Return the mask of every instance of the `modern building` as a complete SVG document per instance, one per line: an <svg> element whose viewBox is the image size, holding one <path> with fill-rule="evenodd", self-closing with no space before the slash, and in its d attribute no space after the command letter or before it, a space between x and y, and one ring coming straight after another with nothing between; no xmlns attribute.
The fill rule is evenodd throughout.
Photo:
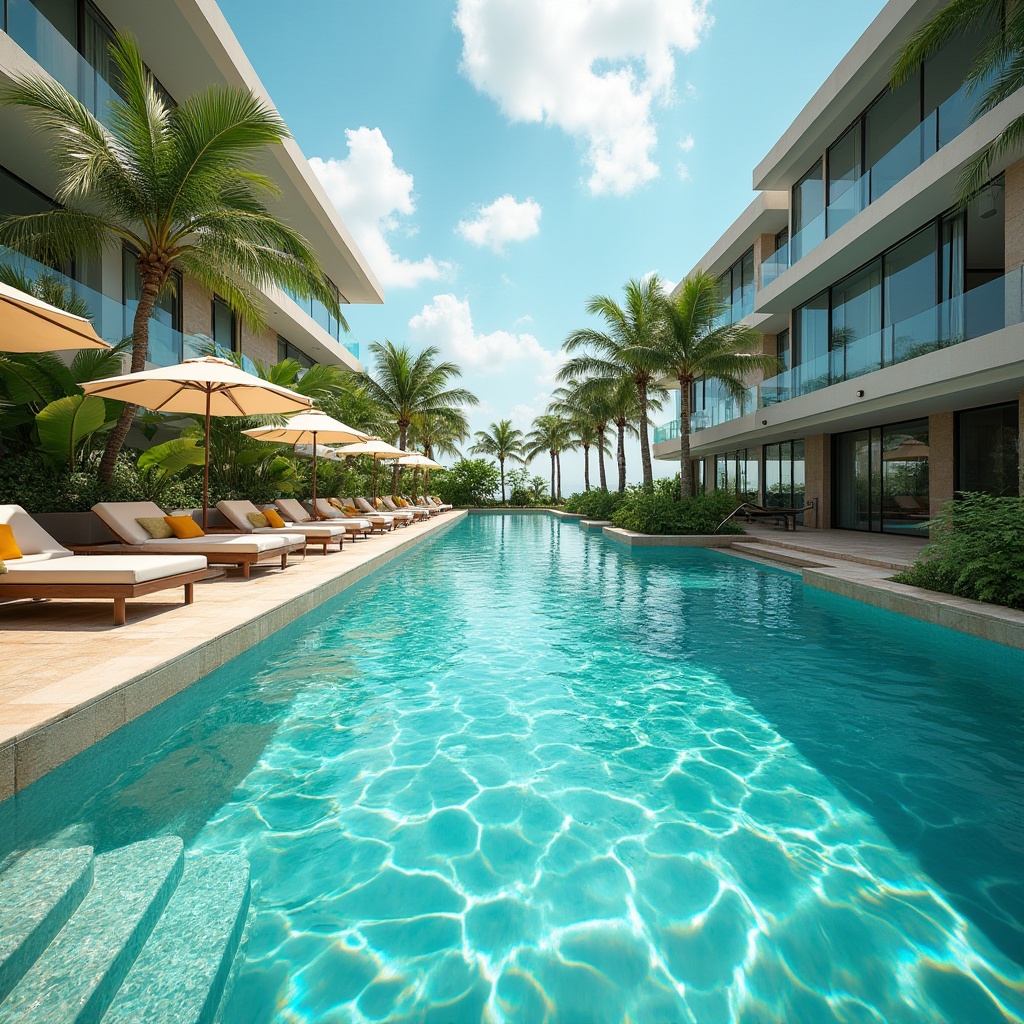
<svg viewBox="0 0 1024 1024"><path fill-rule="evenodd" d="M107 47L116 30L128 31L137 39L143 58L163 91L174 101L213 84L248 88L270 105L272 101L213 0L98 0L0 0L0 89L9 85L14 74L48 75L65 86L103 121L116 83ZM150 360L165 365L215 345L269 363L290 355L306 365L317 362L358 367L358 346L348 341L338 322L321 302L294 298L275 288L262 293L268 328L257 334L238 321L225 301L188 278L178 281L177 294L163 299L150 324ZM382 303L383 291L294 141L268 148L258 169L271 177L283 192L273 211L310 241L343 303ZM42 210L54 205L55 176L46 137L31 133L23 110L0 108L0 214ZM120 252L108 252L101 261L80 260L60 270L65 281L88 302L98 332L112 343L130 334L140 285L131 250ZM0 261L14 264L29 276L55 272L11 252L0 250Z"/></svg>
<svg viewBox="0 0 1024 1024"><path fill-rule="evenodd" d="M957 491L1020 494L1022 470L1020 440L1024 411L1024 314L1024 161L1020 154L994 167L986 189L965 210L955 207L955 186L962 169L1024 109L1024 90L1014 93L988 114L972 122L973 101L961 86L980 40L957 40L920 67L906 84L891 90L888 71L907 39L942 6L941 0L890 0L752 175L757 197L697 265L720 276L731 318L762 331L765 351L777 356L781 372L767 381L752 378L744 402L736 401L708 380L693 387L689 425L676 420L655 430L654 457L678 460L680 430L688 427L696 480L776 507L813 505L805 525L913 535Z"/></svg>

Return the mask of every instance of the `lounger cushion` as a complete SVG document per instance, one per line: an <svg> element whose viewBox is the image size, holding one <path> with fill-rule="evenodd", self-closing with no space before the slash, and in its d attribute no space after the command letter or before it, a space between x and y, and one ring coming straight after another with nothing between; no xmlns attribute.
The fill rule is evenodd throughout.
<svg viewBox="0 0 1024 1024"><path fill-rule="evenodd" d="M22 552L15 539L13 529L9 524L0 524L0 560L14 560L22 558Z"/></svg>
<svg viewBox="0 0 1024 1024"><path fill-rule="evenodd" d="M205 569L207 565L206 557L196 555L182 555L174 557L141 554L132 556L112 555L73 555L67 558L43 560L12 568L0 578L0 594L4 585L22 585L115 584L132 585Z"/></svg>
<svg viewBox="0 0 1024 1024"><path fill-rule="evenodd" d="M271 526L269 520L264 512L258 511L247 513L246 517L249 522L254 528L259 529Z"/></svg>
<svg viewBox="0 0 1024 1024"><path fill-rule="evenodd" d="M14 504L0 505L0 523L10 525L13 530L14 538L24 558L34 554L42 559L69 557L73 553L61 545L38 524L21 506Z"/></svg>
<svg viewBox="0 0 1024 1024"><path fill-rule="evenodd" d="M164 516L157 517L138 517L137 521L147 532L153 539L165 539L175 535L171 525Z"/></svg>
<svg viewBox="0 0 1024 1024"><path fill-rule="evenodd" d="M111 530L123 542L133 544L143 544L152 540L148 532L139 525L136 519L144 517L164 517L164 511L153 502L139 501L135 502L101 502L94 505L92 510Z"/></svg>
<svg viewBox="0 0 1024 1024"><path fill-rule="evenodd" d="M264 510L263 514L267 521L268 525L274 528L279 529L285 528L285 522L276 510L268 508Z"/></svg>
<svg viewBox="0 0 1024 1024"><path fill-rule="evenodd" d="M290 523L285 527L290 533L299 534L304 538L334 538L344 535L346 531L344 525L340 524L318 523ZM267 533L280 536L282 532L275 528L269 527L255 529L253 533L262 535Z"/></svg>
<svg viewBox="0 0 1024 1024"><path fill-rule="evenodd" d="M235 535L211 534L197 538L157 540L150 540L140 545L131 547L150 553L175 553L189 552L219 554L238 554L260 555L273 552L291 545L300 545L305 543L307 538L300 533L271 532L241 536Z"/></svg>
<svg viewBox="0 0 1024 1024"><path fill-rule="evenodd" d="M201 526L195 522L190 515L182 515L178 516L165 516L165 521L170 528L175 538L180 539L194 539L203 537L205 534Z"/></svg>
<svg viewBox="0 0 1024 1024"><path fill-rule="evenodd" d="M277 508L295 523L312 522L312 518L307 509L296 499L290 499L286 498L276 500Z"/></svg>

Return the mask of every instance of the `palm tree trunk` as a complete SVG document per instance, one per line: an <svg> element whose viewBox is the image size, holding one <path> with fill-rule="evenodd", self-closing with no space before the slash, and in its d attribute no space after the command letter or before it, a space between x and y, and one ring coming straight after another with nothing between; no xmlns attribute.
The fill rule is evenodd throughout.
<svg viewBox="0 0 1024 1024"><path fill-rule="evenodd" d="M621 493L625 492L626 482L625 433L626 421L622 419L616 421L617 431L617 457L618 479L618 492Z"/></svg>
<svg viewBox="0 0 1024 1024"><path fill-rule="evenodd" d="M601 425L597 430L598 440L598 460L600 487L603 491L607 492L607 481L604 457L605 439L605 426Z"/></svg>
<svg viewBox="0 0 1024 1024"><path fill-rule="evenodd" d="M135 312L133 324L131 372L135 373L144 370L148 351L148 330L150 317L161 286L160 278L151 273L143 278L139 303ZM109 485L112 479L117 458L121 451L126 437L134 419L137 406L126 403L107 441L100 465L100 473L103 483Z"/></svg>
<svg viewBox="0 0 1024 1024"><path fill-rule="evenodd" d="M505 495L505 472L504 467L505 459L504 456L499 457L501 484L501 502L504 506L506 500Z"/></svg>
<svg viewBox="0 0 1024 1024"><path fill-rule="evenodd" d="M680 389L680 490L681 498L685 499L693 495L689 428L690 418L690 381L683 377L679 377Z"/></svg>
<svg viewBox="0 0 1024 1024"><path fill-rule="evenodd" d="M552 503L556 502L556 452L552 450L549 452L551 461L551 482L550 493Z"/></svg>
<svg viewBox="0 0 1024 1024"><path fill-rule="evenodd" d="M653 488L653 477L648 425L648 398L646 385L637 385L639 401L639 434L642 468L643 487L648 488Z"/></svg>
<svg viewBox="0 0 1024 1024"><path fill-rule="evenodd" d="M399 433L399 442L398 447L404 450L407 442L407 433L409 424L409 420L398 419ZM393 471L392 494L397 494L400 469L396 461L393 465Z"/></svg>
<svg viewBox="0 0 1024 1024"><path fill-rule="evenodd" d="M584 458L584 476L585 492L591 491L590 482L589 455L590 444L583 444Z"/></svg>
<svg viewBox="0 0 1024 1024"><path fill-rule="evenodd" d="M561 471L560 452L556 452L557 483L557 500L561 502Z"/></svg>

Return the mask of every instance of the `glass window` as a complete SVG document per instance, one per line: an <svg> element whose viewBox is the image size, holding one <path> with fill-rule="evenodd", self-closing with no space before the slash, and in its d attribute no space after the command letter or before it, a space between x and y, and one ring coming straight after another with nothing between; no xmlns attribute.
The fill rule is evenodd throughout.
<svg viewBox="0 0 1024 1024"><path fill-rule="evenodd" d="M879 530L876 489L878 485L880 448L876 430L861 430L837 435L835 443L835 524L841 528L869 531Z"/></svg>
<svg viewBox="0 0 1024 1024"><path fill-rule="evenodd" d="M827 385L829 370L829 320L828 291L826 290L802 306L794 310L792 328L792 352L793 368L801 368L793 382L793 397Z"/></svg>
<svg viewBox="0 0 1024 1024"><path fill-rule="evenodd" d="M918 166L929 153L921 151L924 134L918 129L921 119L920 102L920 73L916 72L908 81L895 90L886 90L864 114L864 164L870 171L870 200L874 201Z"/></svg>
<svg viewBox="0 0 1024 1024"><path fill-rule="evenodd" d="M937 317L937 229L933 223L893 249L884 258L884 296L885 324L893 328L887 332L885 363L900 362L935 349L939 340Z"/></svg>
<svg viewBox="0 0 1024 1024"><path fill-rule="evenodd" d="M167 287L156 301L150 319L148 361L160 365L170 365L183 359L182 318L181 308L182 280L180 272L174 271ZM141 280L136 260L137 252L127 245L122 248L122 283L124 310L124 333L126 337L132 333L135 313L141 296Z"/></svg>
<svg viewBox="0 0 1024 1024"><path fill-rule="evenodd" d="M776 345L777 355L783 372L790 369L792 365L792 354L790 334L789 330L786 329L779 332L776 338Z"/></svg>
<svg viewBox="0 0 1024 1024"><path fill-rule="evenodd" d="M804 443L802 439L764 446L764 505L773 508L802 508L805 503L805 472ZM796 518L798 522L803 522L802 514Z"/></svg>
<svg viewBox="0 0 1024 1024"><path fill-rule="evenodd" d="M71 45L77 48L78 38L78 0L31 0L32 4L43 16Z"/></svg>
<svg viewBox="0 0 1024 1024"><path fill-rule="evenodd" d="M1016 496L1019 492L1020 459L1019 450L1019 407L1017 401L1007 404L959 412L956 418L957 437L955 474L957 491L982 492L997 496Z"/></svg>
<svg viewBox="0 0 1024 1024"><path fill-rule="evenodd" d="M927 419L882 428L882 484L881 488L882 508L882 527L883 531L919 535L928 533L924 526L930 517L929 504L929 456Z"/></svg>
<svg viewBox="0 0 1024 1024"><path fill-rule="evenodd" d="M212 303L211 334L215 344L225 349L237 352L237 323L234 313L226 301L219 296L214 295Z"/></svg>
<svg viewBox="0 0 1024 1024"><path fill-rule="evenodd" d="M967 75L985 41L985 31L977 27L973 32L955 38L926 61L923 70L924 113L928 118L935 112L937 118L938 146L944 146L959 134L970 123L975 104L974 100L966 95L964 83Z"/></svg>
<svg viewBox="0 0 1024 1024"><path fill-rule="evenodd" d="M753 248L742 257L740 262L742 277L741 318L753 311L755 288L754 261Z"/></svg>
<svg viewBox="0 0 1024 1024"><path fill-rule="evenodd" d="M863 123L859 120L828 150L828 234L837 230L864 208L868 199L862 187L861 178L863 171L861 136Z"/></svg>
<svg viewBox="0 0 1024 1024"><path fill-rule="evenodd" d="M882 288L882 261L878 260L849 276L832 288L832 317L830 339L832 381L843 380L880 368L882 356Z"/></svg>
<svg viewBox="0 0 1024 1024"><path fill-rule="evenodd" d="M308 356L301 350L289 342L283 337L279 335L277 340L278 344L278 360L292 359L299 363L303 368L309 368L315 364L315 360Z"/></svg>
<svg viewBox="0 0 1024 1024"><path fill-rule="evenodd" d="M825 239L824 216L825 201L822 161L820 159L793 188L792 201L792 215L791 262L795 262L812 248Z"/></svg>

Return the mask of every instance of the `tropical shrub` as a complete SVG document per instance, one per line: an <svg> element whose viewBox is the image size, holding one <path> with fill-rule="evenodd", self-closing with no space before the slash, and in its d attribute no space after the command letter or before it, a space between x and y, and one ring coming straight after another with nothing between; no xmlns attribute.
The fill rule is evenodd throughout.
<svg viewBox="0 0 1024 1024"><path fill-rule="evenodd" d="M909 569L893 577L895 581L939 592L1024 610L1024 497L995 497L980 493L964 493L955 500L946 503L931 522L933 541Z"/></svg>
<svg viewBox="0 0 1024 1024"><path fill-rule="evenodd" d="M739 504L732 493L717 491L682 499L664 494L657 484L653 490L637 488L627 491L623 501L610 517L615 526L632 531L647 534L675 534L704 535L718 532L724 534L740 534L744 532L736 522L729 522L719 531L718 526ZM660 485L669 481L658 481Z"/></svg>
<svg viewBox="0 0 1024 1024"><path fill-rule="evenodd" d="M432 488L444 501L460 507L485 505L491 503L499 486L499 472L494 464L483 458L458 460L450 469L435 472L432 478Z"/></svg>
<svg viewBox="0 0 1024 1024"><path fill-rule="evenodd" d="M592 491L573 494L565 501L565 511L575 514L581 514L590 519L599 520L608 520L612 518L612 513L623 504L626 499L625 495L615 491L591 490Z"/></svg>

